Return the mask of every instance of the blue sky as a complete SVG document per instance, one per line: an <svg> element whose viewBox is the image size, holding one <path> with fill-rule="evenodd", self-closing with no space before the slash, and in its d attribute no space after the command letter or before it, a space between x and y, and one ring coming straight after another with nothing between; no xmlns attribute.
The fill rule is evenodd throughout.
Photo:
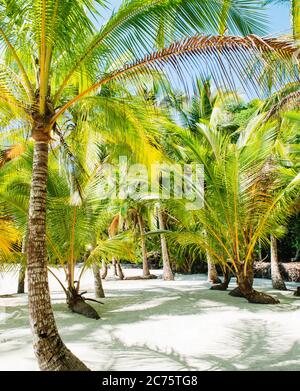
<svg viewBox="0 0 300 391"><path fill-rule="evenodd" d="M289 31L290 29L290 11L288 6L286 5L280 5L282 6L276 5L278 6L270 6L268 10L268 15L270 22L270 33L276 33L280 32L285 33Z"/></svg>

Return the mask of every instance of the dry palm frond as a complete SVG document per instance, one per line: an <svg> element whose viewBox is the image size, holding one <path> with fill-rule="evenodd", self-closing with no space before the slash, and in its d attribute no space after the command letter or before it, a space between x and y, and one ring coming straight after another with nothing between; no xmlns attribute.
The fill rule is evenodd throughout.
<svg viewBox="0 0 300 391"><path fill-rule="evenodd" d="M182 71L188 69L203 73L204 67L214 80L217 86L222 84L234 91L235 87L232 72L236 75L244 86L250 87L258 93L257 85L261 85L260 76L262 71L267 67L273 67L275 74L277 68L288 67L288 74L283 77L291 79L299 79L293 63L299 60L299 54L292 40L276 38L262 38L255 35L249 35L245 37L217 35L215 36L198 34L192 37L176 42L159 51L150 53L143 58L114 71L106 75L97 82L67 103L56 113L51 122L51 126L63 112L83 97L112 80L121 79L126 76L138 81L137 76L142 70L157 71L162 72L168 66L175 71L185 86L185 81L182 75ZM276 76L277 85L282 82L282 72L278 70Z"/></svg>
<svg viewBox="0 0 300 391"><path fill-rule="evenodd" d="M266 122L276 115L281 111L284 109L291 109L295 107L295 106L299 107L300 97L300 89L297 91L293 91L283 98L268 111L267 115L264 120L264 122Z"/></svg>

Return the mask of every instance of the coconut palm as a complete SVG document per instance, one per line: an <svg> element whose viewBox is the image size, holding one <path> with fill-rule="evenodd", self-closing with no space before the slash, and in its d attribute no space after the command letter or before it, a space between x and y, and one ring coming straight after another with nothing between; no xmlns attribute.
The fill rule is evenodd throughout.
<svg viewBox="0 0 300 391"><path fill-rule="evenodd" d="M272 168L272 160L278 161L283 166L293 167L297 170L299 163L299 158L297 150L298 127L286 116L282 116L282 111L298 107L300 95L300 87L299 83L293 83L283 87L282 89L274 94L263 104L259 114L255 120L248 127L248 137L257 130L257 126L263 126L268 121L273 120L275 125L277 122L277 138L273 150L265 169ZM274 227L274 231L270 238L271 274L273 288L280 290L286 290L284 280L281 274L278 256L278 249L277 238L280 238L280 233L283 232L283 227Z"/></svg>
<svg viewBox="0 0 300 391"><path fill-rule="evenodd" d="M226 121L224 120L228 112L226 112L226 104L229 104L232 100L231 94L226 96L223 95L213 94L210 80L206 80L202 82L198 79L196 85L197 89L195 95L192 100L191 104L186 113L183 113L183 117L186 118L186 125L194 132L198 124L202 122L209 123L212 127L213 123L215 127L221 124L224 126ZM217 269L212 255L206 249L206 257L208 269L208 282L215 284L221 283L221 280L219 279ZM221 115L222 120L219 119Z"/></svg>
<svg viewBox="0 0 300 391"><path fill-rule="evenodd" d="M167 242L167 239L164 233L160 234L161 245L161 249L163 268L163 279L167 281L171 281L174 280L174 275L171 268L170 259ZM167 212L162 206L159 202L156 206L157 210L157 212L158 226L159 230L164 231L166 230L166 224Z"/></svg>
<svg viewBox="0 0 300 391"><path fill-rule="evenodd" d="M93 308L86 303L86 299L80 291L80 280L86 268L98 263L100 258L107 259L113 254L122 254L124 259L132 259L134 252L131 245L132 241L127 237L116 237L107 241L106 227L111 215L107 209L107 202L98 200L97 193L101 179L96 175L89 177L84 184L74 180L75 172L71 170L67 176L59 173L55 156L50 159L47 187L48 204L47 213L48 226L46 235L49 265L60 265L65 273L65 282L58 277L53 269L48 269L60 284L65 293L68 306L74 312L98 319L98 315ZM32 161L32 147L26 153L5 166L5 171L2 170L1 175L4 180L1 186L0 198L18 226L22 229L27 226L27 205L29 201L30 177L31 168L28 162ZM76 277L76 265L79 260L83 262Z"/></svg>
<svg viewBox="0 0 300 391"><path fill-rule="evenodd" d="M135 232L136 229L138 229L140 240L140 245L142 257L143 273L143 278L147 279L150 278L155 278L150 273L148 262L147 248L146 239L145 232L146 234L146 223L149 218L149 211L147 201L143 200L142 198L138 200L130 198L130 194L123 200L118 202L120 209L119 213L115 216L109 228L110 235L112 236L116 235L119 231L121 226L131 229Z"/></svg>
<svg viewBox="0 0 300 391"><path fill-rule="evenodd" d="M178 233L174 235L181 245L196 245L212 254L219 263L236 276L240 291L250 302L261 303L276 303L277 301L269 296L255 291L252 286L253 251L259 237L266 242L275 225L282 225L294 212L293 208L298 198L300 177L292 167L282 170L280 166L273 167L272 171L264 169L276 141L276 127L270 125L261 128L249 138L245 138L245 132L241 133L237 143L233 144L228 136L208 128L200 128L202 133L206 137L209 148L205 148L205 144L199 142L199 137L194 135L190 132L181 134L183 139L192 155L204 164L206 174L205 178L206 188L204 208L196 213L199 224L198 232ZM282 178L287 175L288 180Z"/></svg>

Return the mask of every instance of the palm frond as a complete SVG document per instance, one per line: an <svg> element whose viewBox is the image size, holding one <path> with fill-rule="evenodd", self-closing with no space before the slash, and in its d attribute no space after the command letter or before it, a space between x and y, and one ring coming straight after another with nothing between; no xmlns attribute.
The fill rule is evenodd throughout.
<svg viewBox="0 0 300 391"><path fill-rule="evenodd" d="M245 75L249 74L249 62L255 65L255 72L251 74L248 81L256 93L259 83L257 67L262 69L267 65L275 66L276 62L280 61L280 65L287 61L286 65L289 69L289 77L297 78L298 74L293 65L293 60L297 59L298 52L292 40L282 40L278 38L266 38L264 39L254 35L250 35L246 37L228 36L213 36L198 35L175 43L170 46L160 51L152 53L141 59L114 71L105 76L96 83L65 104L52 118L51 124L52 126L62 113L75 103L91 92L113 80L120 80L125 77L137 75L142 70L154 70L162 73L168 66L180 76L183 70L188 68L202 72L204 64L217 85L224 83L228 87L228 80L232 81L232 74L236 74L242 84L245 85ZM277 81L281 78L278 76Z"/></svg>

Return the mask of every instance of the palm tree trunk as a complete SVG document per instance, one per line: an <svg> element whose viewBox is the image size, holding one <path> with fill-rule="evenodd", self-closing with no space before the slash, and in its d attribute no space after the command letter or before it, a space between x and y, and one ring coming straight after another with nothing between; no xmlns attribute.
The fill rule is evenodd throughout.
<svg viewBox="0 0 300 391"><path fill-rule="evenodd" d="M89 370L83 363L67 349L59 336L52 308L48 282L47 263L46 234L46 187L48 171L48 141L35 141L34 154L29 210L27 267L28 273L28 292L29 314L34 340L34 350L41 370L54 371Z"/></svg>
<svg viewBox="0 0 300 391"><path fill-rule="evenodd" d="M261 240L259 237L258 244L259 251L258 253L259 257L259 261L262 262L262 247Z"/></svg>
<svg viewBox="0 0 300 391"><path fill-rule="evenodd" d="M120 261L117 261L116 263L117 275L120 280L124 280L125 277L124 276L123 271L121 266Z"/></svg>
<svg viewBox="0 0 300 391"><path fill-rule="evenodd" d="M218 275L216 267L209 252L207 251L206 250L206 254L208 269L208 282L212 284L218 284L222 282L218 276Z"/></svg>
<svg viewBox="0 0 300 391"><path fill-rule="evenodd" d="M141 215L139 214L137 214L137 216L139 227L141 239L141 245L143 261L143 277L147 278L151 275L150 274L148 263L147 254L146 243L144 233L144 223Z"/></svg>
<svg viewBox="0 0 300 391"><path fill-rule="evenodd" d="M117 268L117 262L114 256L112 259L112 270L113 268L112 272L113 276L111 277L115 278L118 277Z"/></svg>
<svg viewBox="0 0 300 391"><path fill-rule="evenodd" d="M212 285L210 289L213 290L217 290L226 291L229 285L231 278L231 274L230 270L226 267L225 266L223 272L224 278L223 283L220 279L220 283L218 283L214 285Z"/></svg>
<svg viewBox="0 0 300 391"><path fill-rule="evenodd" d="M287 290L285 283L283 279L280 271L280 267L278 257L278 251L277 240L272 234L271 236L271 271L272 285L274 289L281 290Z"/></svg>
<svg viewBox="0 0 300 391"><path fill-rule="evenodd" d="M239 264L238 269L237 276L238 288L240 295L246 298L250 303L263 304L278 304L280 300L278 300L273 297L262 292L259 292L253 289L253 281L252 264L249 269L248 267L245 274L244 264Z"/></svg>
<svg viewBox="0 0 300 391"><path fill-rule="evenodd" d="M103 259L102 261L101 276L102 280L104 280L107 276L108 270L106 262Z"/></svg>
<svg viewBox="0 0 300 391"><path fill-rule="evenodd" d="M292 0L291 8L292 20L293 34L295 42L298 48L300 46L299 42L300 36L300 11L299 0Z"/></svg>
<svg viewBox="0 0 300 391"><path fill-rule="evenodd" d="M19 294L23 294L25 291L25 285L26 269L26 265L25 260L24 258L24 263L21 264L20 267L18 278L18 282L17 293ZM25 258L27 251L27 234L25 234L23 238L22 245L22 254Z"/></svg>
<svg viewBox="0 0 300 391"><path fill-rule="evenodd" d="M161 246L163 265L163 279L167 281L171 281L174 280L174 276L171 267L170 263L168 250L166 238L164 234L160 235L161 242ZM158 217L159 223L159 227L161 230L165 230L165 223L163 213L160 207L158 207L157 210Z"/></svg>
<svg viewBox="0 0 300 391"><path fill-rule="evenodd" d="M23 263L20 267L18 278L18 282L17 293L20 294L26 293L25 292L25 285L26 269L26 265L24 264Z"/></svg>
<svg viewBox="0 0 300 391"><path fill-rule="evenodd" d="M102 283L102 281L100 273L100 269L98 265L94 263L92 266L93 273L94 277L94 281L95 293L96 298L105 298L105 295Z"/></svg>

